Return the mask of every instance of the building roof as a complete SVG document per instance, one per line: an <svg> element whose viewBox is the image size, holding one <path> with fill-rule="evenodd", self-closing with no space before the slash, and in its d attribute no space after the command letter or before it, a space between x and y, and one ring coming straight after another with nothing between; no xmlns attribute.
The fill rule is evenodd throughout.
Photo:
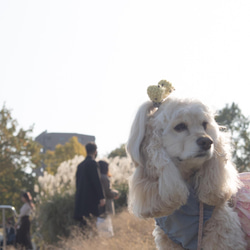
<svg viewBox="0 0 250 250"><path fill-rule="evenodd" d="M63 145L67 142L73 137L77 137L79 142L83 145L87 144L89 142L94 142L95 140L95 136L89 135L80 134L76 133L56 133L58 132L48 133L47 130L43 132L35 138L35 141L39 143L43 146L44 150L44 152L47 150L54 150L56 146L56 145L60 144Z"/></svg>

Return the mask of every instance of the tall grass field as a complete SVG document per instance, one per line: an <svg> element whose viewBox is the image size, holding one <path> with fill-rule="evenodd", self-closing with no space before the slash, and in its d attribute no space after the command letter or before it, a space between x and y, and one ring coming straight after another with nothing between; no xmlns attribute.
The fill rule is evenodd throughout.
<svg viewBox="0 0 250 250"><path fill-rule="evenodd" d="M153 219L145 220L137 218L128 212L127 205L128 183L129 176L133 173L134 167L130 159L126 157L121 158L117 157L105 160L109 162L111 177L111 182L114 188L120 192L120 198L115 200L116 210L117 213L112 218L114 233L113 237L107 238L98 236L98 233L91 230L82 231L75 223L73 219L75 186L75 175L77 166L84 158L81 156L76 156L73 160L61 163L54 176L45 172L44 176L38 178L38 184L35 188L37 193L36 200L36 214L33 220L32 233L33 237L33 241L38 249L45 250L59 249L72 250L84 249L89 250L147 250L156 249L152 233L155 224Z"/></svg>

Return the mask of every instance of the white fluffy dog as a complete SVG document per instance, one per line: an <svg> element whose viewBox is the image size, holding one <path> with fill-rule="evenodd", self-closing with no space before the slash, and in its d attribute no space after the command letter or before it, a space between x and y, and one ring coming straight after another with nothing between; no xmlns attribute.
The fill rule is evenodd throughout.
<svg viewBox="0 0 250 250"><path fill-rule="evenodd" d="M129 205L130 209L137 217L146 218L152 217L156 218L156 227L153 233L158 249L196 249L198 238L199 210L192 208L202 203L204 207L204 221L201 247L205 250L229 250L246 249L245 235L241 229L238 215L228 205L228 201L237 191L241 184L238 179L238 174L231 160L230 143L226 132L222 131L214 119L214 114L201 101L172 98L168 97L159 108L154 108L153 103L149 102L142 105L138 112L132 125L131 132L127 146L127 150L137 168L130 180Z"/></svg>

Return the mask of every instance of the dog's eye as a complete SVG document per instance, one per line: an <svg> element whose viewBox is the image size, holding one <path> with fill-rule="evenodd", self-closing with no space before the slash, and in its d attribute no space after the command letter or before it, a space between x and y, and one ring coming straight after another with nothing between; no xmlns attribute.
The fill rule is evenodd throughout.
<svg viewBox="0 0 250 250"><path fill-rule="evenodd" d="M205 131L207 128L208 122L205 122L205 120L202 124L202 125Z"/></svg>
<svg viewBox="0 0 250 250"><path fill-rule="evenodd" d="M173 128L178 132L181 132L187 129L187 125L185 123L181 123L177 125Z"/></svg>

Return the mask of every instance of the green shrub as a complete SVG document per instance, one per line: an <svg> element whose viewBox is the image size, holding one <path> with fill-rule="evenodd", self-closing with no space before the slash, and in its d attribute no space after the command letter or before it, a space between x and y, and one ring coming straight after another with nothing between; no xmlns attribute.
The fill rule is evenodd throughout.
<svg viewBox="0 0 250 250"><path fill-rule="evenodd" d="M118 212L125 209L123 208L126 207L127 207L128 188L128 184L127 182L119 183L115 182L113 185L113 188L119 191L119 197L116 201L115 199L114 201L116 212Z"/></svg>
<svg viewBox="0 0 250 250"><path fill-rule="evenodd" d="M68 237L70 234L70 227L76 223L73 218L74 208L74 195L66 194L62 195L60 194L56 194L48 199L50 200L45 201L39 206L38 213L38 219L37 217L39 228L40 233L43 237L43 240L48 243L54 243L58 241L60 237Z"/></svg>

